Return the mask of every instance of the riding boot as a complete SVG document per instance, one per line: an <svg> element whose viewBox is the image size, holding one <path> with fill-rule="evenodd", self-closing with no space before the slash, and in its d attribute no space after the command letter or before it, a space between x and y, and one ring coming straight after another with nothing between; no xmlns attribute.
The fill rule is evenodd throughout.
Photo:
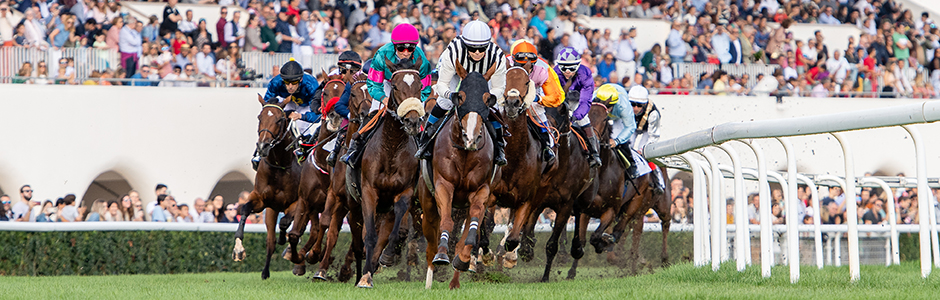
<svg viewBox="0 0 940 300"><path fill-rule="evenodd" d="M364 136L368 135L368 133L358 134L359 133L354 133L348 149L345 155L341 158L343 162L347 164L348 167L355 169L360 157L359 153L361 152L360 149L364 143Z"/></svg>
<svg viewBox="0 0 940 300"><path fill-rule="evenodd" d="M334 166L343 142L345 141L345 136L346 132L342 131L336 138L334 144L335 145L333 149L330 153L327 158L327 164L332 167Z"/></svg>
<svg viewBox="0 0 940 300"><path fill-rule="evenodd" d="M598 151L599 142L597 137L592 127L588 126L582 127L582 131L586 138L586 142L588 150L589 164L591 168L599 167L603 164L599 156Z"/></svg>
<svg viewBox="0 0 940 300"><path fill-rule="evenodd" d="M415 157L421 160L426 160L431 158L432 151L429 147L440 126L439 121L448 112L436 105L435 105L428 116L428 118L423 130L418 138L417 144L418 148L416 152Z"/></svg>
<svg viewBox="0 0 940 300"><path fill-rule="evenodd" d="M653 175L650 182L654 195L662 195L664 192L664 187L662 175L659 168L653 170L651 175Z"/></svg>
<svg viewBox="0 0 940 300"><path fill-rule="evenodd" d="M626 170L626 174L627 178L631 180L635 179L635 175L637 172L637 168L636 163L632 154L630 147L626 144L621 144L616 146L616 147L626 159L629 164Z"/></svg>
<svg viewBox="0 0 940 300"><path fill-rule="evenodd" d="M298 160L298 162L303 162L306 158L309 151L311 149L315 146L314 144L316 140L315 136L309 135L305 135L299 139L297 147L294 151L294 153Z"/></svg>
<svg viewBox="0 0 940 300"><path fill-rule="evenodd" d="M556 160L556 156L551 147L551 138L548 132L545 128L540 128L537 135L539 140L542 147L541 155L541 159L545 162L551 164Z"/></svg>
<svg viewBox="0 0 940 300"><path fill-rule="evenodd" d="M251 159L251 162L253 170L257 171L258 167L260 163L261 158L259 154L259 151L256 149Z"/></svg>
<svg viewBox="0 0 940 300"><path fill-rule="evenodd" d="M494 145L494 163L499 166L503 166L507 164L505 156L504 149L506 143L503 137L502 126L498 122L494 120L495 121L485 122L487 129L495 142ZM499 126L499 129L495 128Z"/></svg>

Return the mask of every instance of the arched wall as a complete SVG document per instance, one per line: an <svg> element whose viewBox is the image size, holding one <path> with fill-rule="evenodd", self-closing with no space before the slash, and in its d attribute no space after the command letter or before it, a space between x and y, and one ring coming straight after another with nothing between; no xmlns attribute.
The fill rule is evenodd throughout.
<svg viewBox="0 0 940 300"><path fill-rule="evenodd" d="M217 195L222 195L225 204L236 203L238 199L238 195L243 191L251 192L253 186L252 179L247 176L243 173L238 171L231 171L222 176L221 177L212 189L203 199L209 199Z"/></svg>
<svg viewBox="0 0 940 300"><path fill-rule="evenodd" d="M90 207L93 202L98 199L102 199L106 201L111 201L113 200L120 201L122 196L134 188L119 172L111 171L106 171L97 176L90 184L84 193L78 197L82 206Z"/></svg>

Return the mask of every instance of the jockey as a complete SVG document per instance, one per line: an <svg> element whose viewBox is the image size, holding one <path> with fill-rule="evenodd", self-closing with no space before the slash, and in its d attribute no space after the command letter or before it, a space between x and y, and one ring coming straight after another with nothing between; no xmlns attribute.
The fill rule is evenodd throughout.
<svg viewBox="0 0 940 300"><path fill-rule="evenodd" d="M601 161L596 147L597 138L590 124L590 120L587 116L591 105L594 88L593 75L591 70L587 67L580 64L581 60L581 56L573 47L564 47L556 57L554 71L559 75L559 81L564 90L569 92L568 96L575 96L579 97L579 106L573 111L572 122L572 128L577 130L590 142L586 143L589 153L589 162L591 167L596 167L601 165ZM579 93L570 93L575 91Z"/></svg>
<svg viewBox="0 0 940 300"><path fill-rule="evenodd" d="M291 111L287 118L295 121L295 125L304 136L312 134L309 130L315 123L319 122L320 116L317 108L311 109L311 104L314 100L314 93L319 85L314 77L303 72L302 66L292 58L288 62L283 65L280 70L280 74L271 79L264 97L264 101L268 103L279 102L283 99L288 99L292 100L284 107L284 111ZM256 170L260 161L259 153L256 152L251 160L253 168Z"/></svg>
<svg viewBox="0 0 940 300"><path fill-rule="evenodd" d="M395 27L391 36L392 44L386 44L377 50L370 64L369 74L367 83L369 95L373 98L370 113L378 111L391 89L390 81L392 75L386 64L386 60L393 64L405 59L412 59L415 65L419 67L419 76L424 87L421 94L421 100L425 101L431 92L430 79L431 67L421 47L416 47L420 40L420 36L416 28L412 24L402 23ZM354 136L347 153L341 159L351 167L358 161L361 153L360 149L366 141L364 137L370 136L367 132L361 135Z"/></svg>
<svg viewBox="0 0 940 300"><path fill-rule="evenodd" d="M608 83L601 86L594 92L593 97L594 101L603 104L607 108L609 121L612 121L611 135L609 141L611 148L619 149L630 164L627 175L632 176L635 163L629 146L629 142L635 131L636 127L633 111L628 106L628 101L619 101L628 97L628 93L621 85L614 83Z"/></svg>
<svg viewBox="0 0 940 300"><path fill-rule="evenodd" d="M497 102L503 101L507 67L507 61L503 52L492 40L492 33L490 27L481 21L476 20L468 22L463 28L460 36L449 43L441 53L438 64L439 80L433 87L439 97L428 118L426 126L419 139L416 156L420 159L429 159L432 152L429 146L440 125L439 119L443 118L447 112L453 108L452 94L458 90L461 78L456 77L456 64L459 63L466 71L484 74L495 65L495 72L489 80L489 93L497 98ZM502 125L494 119L485 122L488 131L495 141L494 145L495 163L501 166L506 164L505 155L503 149L505 142L502 131Z"/></svg>
<svg viewBox="0 0 940 300"><path fill-rule="evenodd" d="M322 104L324 109L321 113L325 114L331 106L340 115L348 119L349 115L348 105L351 94L351 88L354 83L346 79L351 77L362 69L362 63L359 54L353 51L345 51L339 55L337 64L338 68L328 76L340 75L344 75L345 87L343 94L335 103L331 103L333 99L322 99L320 93L324 84L321 84L315 97L317 99L321 99L328 102ZM334 148L326 159L329 166L334 166L337 156L338 151ZM343 137L345 132L341 132L336 141L344 140Z"/></svg>
<svg viewBox="0 0 940 300"><path fill-rule="evenodd" d="M534 84L536 91L535 100L532 107L536 114L537 121L543 125L537 136L542 144L542 159L547 162L553 162L556 156L552 150L553 143L552 138L547 129L548 125L547 119L545 115L545 107L556 107L563 103L565 99L565 94L559 82L558 76L548 63L542 59L538 57L536 47L528 41L522 40L518 40L511 45L511 51L510 62L513 67L522 67L529 75L530 79Z"/></svg>
<svg viewBox="0 0 940 300"><path fill-rule="evenodd" d="M649 91L643 86L638 85L633 87L629 91L628 96L632 106L636 125L636 134L632 137L630 142L633 149L642 154L645 146L655 142L660 138L660 113L657 107L649 101ZM654 180L654 192L662 193L664 186L664 181L659 168L652 168L655 173Z"/></svg>

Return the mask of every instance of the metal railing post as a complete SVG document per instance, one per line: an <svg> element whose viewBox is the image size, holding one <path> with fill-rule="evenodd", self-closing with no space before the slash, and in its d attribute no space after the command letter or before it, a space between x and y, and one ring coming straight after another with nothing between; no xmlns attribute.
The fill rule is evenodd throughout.
<svg viewBox="0 0 940 300"><path fill-rule="evenodd" d="M797 173L795 152L789 138L783 137L776 138L783 146L786 152L787 157L788 191L785 198L786 220L787 225L788 259L790 270L790 279L791 283L795 283L799 281L800 256L799 255L799 237L797 215L798 214L796 201L800 201L797 196Z"/></svg>
<svg viewBox="0 0 940 300"><path fill-rule="evenodd" d="M931 273L931 253L930 249L931 237L931 231L929 225L929 214L928 209L933 209L933 206L929 204L929 197L922 197L918 196L920 228L919 234L920 248L920 258L922 277L925 278ZM927 183L926 156L924 143L918 130L914 127L910 125L901 126L909 133L914 143L916 159L916 170L918 181L918 191L923 191L929 194L930 190Z"/></svg>
<svg viewBox="0 0 940 300"><path fill-rule="evenodd" d="M760 238L761 244L760 248L762 276L768 279L771 275L771 267L773 263L772 240L771 241L772 233L770 223L761 222L760 225ZM766 162L762 148L753 140L746 143L755 153L758 166L758 183L759 187L758 192L762 207L764 204L763 199L769 199L770 195L769 188ZM759 211L763 219L763 213Z"/></svg>
<svg viewBox="0 0 940 300"><path fill-rule="evenodd" d="M888 265L895 264L900 264L899 245L899 240L897 228L897 218L895 206L896 203L894 195L891 191L891 189L885 181L881 179L873 177L863 177L859 179L859 184L865 184L869 183L878 184L888 195L888 199L883 199L887 207L887 211L890 229L890 255L888 261ZM887 205L889 199L891 205Z"/></svg>
<svg viewBox="0 0 940 300"><path fill-rule="evenodd" d="M746 266L746 253L747 253L745 240L749 238L747 227L747 217L743 175L741 161L736 151L728 144L717 146L728 154L732 162L734 173L734 212L735 216L734 220L735 230L735 245L736 267L739 272L744 271Z"/></svg>
<svg viewBox="0 0 940 300"><path fill-rule="evenodd" d="M727 247L727 241L722 239L722 231L727 232L722 225L723 207L721 207L720 191L719 187L722 176L716 158L707 149L699 149L698 151L706 160L710 164L712 175L710 179L710 193L709 197L711 221L712 243L711 247L712 267L713 271L718 271L722 260L721 253L728 250L721 250Z"/></svg>
<svg viewBox="0 0 940 300"><path fill-rule="evenodd" d="M857 204L855 200L855 194L856 182L854 172L854 158L848 141L842 133L830 133L838 140L842 147L844 156L846 189L844 189L846 205L846 219L848 226L848 243L850 276L850 280L854 282L860 278L858 239L858 219Z"/></svg>
<svg viewBox="0 0 940 300"><path fill-rule="evenodd" d="M804 175L798 174L797 179L807 185L807 188L810 189L812 205L815 210L813 216L815 253L815 259L818 269L822 269L824 265L823 262L823 250L821 228L820 226L821 222L821 212L820 201L818 193L818 189L814 182Z"/></svg>
<svg viewBox="0 0 940 300"><path fill-rule="evenodd" d="M704 240L706 239L707 227L702 226L705 222L704 214L693 212L693 246L694 266L699 267L704 266L707 262L704 246ZM693 174L694 202L693 206L698 208L703 194L699 194L700 185L705 185L704 173L701 168L697 159L691 153L685 153L678 156L689 165Z"/></svg>

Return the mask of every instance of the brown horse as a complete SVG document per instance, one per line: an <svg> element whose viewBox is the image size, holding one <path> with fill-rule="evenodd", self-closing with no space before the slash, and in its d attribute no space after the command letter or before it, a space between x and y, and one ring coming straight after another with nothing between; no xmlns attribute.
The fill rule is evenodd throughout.
<svg viewBox="0 0 940 300"><path fill-rule="evenodd" d="M455 111L453 117L442 121L439 133L440 138L434 142L434 152L431 164L433 184L422 184L418 189L424 215L422 226L428 244L426 254L428 268L426 280L426 289L431 287L434 265L452 264L456 270L449 288L459 288L459 271L468 271L475 262L471 260L473 248L478 245L480 221L484 218L486 200L490 198L490 182L495 175L494 154L494 143L483 122L488 121L489 107L495 104L496 97L488 93L488 80L495 70L495 65L484 75L475 72L467 74L460 64L457 64L457 73L462 79L459 91L455 93ZM457 244L453 262L447 256L449 236L454 231L453 208L469 208L468 217L464 225L465 236ZM429 168L426 162L422 168Z"/></svg>
<svg viewBox="0 0 940 300"><path fill-rule="evenodd" d="M601 253L610 246L616 243L628 224L627 218L621 216L635 214L641 210L640 218L651 206L638 204L648 203L653 196L650 186L651 174L647 174L636 179L631 182L627 180L625 175L626 167L619 157L619 153L610 145L605 145L600 150L600 154L603 164L599 171L598 178L600 184L597 195L587 201L579 201L575 203L576 228L572 242L571 255L575 259L568 274L568 279L573 279L576 275L579 260L584 254L583 248L586 244L586 231L590 218L600 218L600 223L591 237L590 243L595 247L595 253ZM599 138L605 141L609 140L611 133L611 126L607 121L608 116L607 109L602 103L593 103L588 115L595 130L598 134ZM670 218L669 211L669 206L666 206L663 228L664 235L663 254L664 261L668 260L665 250L665 237L668 231ZM614 235L604 233L614 221L619 221L613 230ZM634 273L636 260L633 260ZM642 230L642 221L638 223ZM635 187L640 187L639 194ZM638 238L634 244L638 246Z"/></svg>
<svg viewBox="0 0 940 300"><path fill-rule="evenodd" d="M535 96L534 84L529 78L529 72L522 67L513 67L507 70L507 80L504 101L498 104L506 118L506 128L511 134L506 137L506 152L514 154L507 156L507 165L501 169L500 175L494 183L491 195L486 206L490 208L496 208L492 205L513 209L514 224L524 224L529 215L535 210L535 197L542 179L542 172L546 164L539 159L539 143L536 136L530 129L529 118L535 117L531 103ZM524 226L513 226L507 237L507 251L513 251L520 242L520 233ZM481 244L484 254L488 253L488 239L482 239Z"/></svg>
<svg viewBox="0 0 940 300"><path fill-rule="evenodd" d="M379 260L388 262L395 253L395 247L386 247L387 244L397 245L399 241L399 230L404 216L409 210L418 178L418 162L414 155L417 149L413 137L419 133L424 114L421 92L423 88L419 72L421 65L415 65L412 60L403 60L396 64L385 63L391 73L392 90L390 97L386 98L384 106L376 117L375 130L376 138L369 139L363 146L363 158L361 166L361 207L365 233L364 241L366 260L364 274L357 283L358 287L373 288L372 274L376 271ZM391 227L390 232L377 233L377 223L385 224L385 228ZM385 216L382 221L376 219L381 212ZM386 259L380 259L376 249L383 250L380 255ZM395 214L384 214L393 210Z"/></svg>
<svg viewBox="0 0 940 300"><path fill-rule="evenodd" d="M327 108L332 108L343 94L348 76L342 75L327 76L324 72L325 80L321 93L323 98L319 110L326 116L317 131L316 144L312 149L308 159L303 162L303 166L298 193L298 204L294 213L295 218L293 226L288 236L291 261L296 265L292 273L300 277L306 273L304 258L312 264L320 260L320 251L308 251L312 245L317 244L322 240L322 233L325 228L321 230L319 216L324 211L330 179L329 168L326 162L329 151L323 149L324 145L339 134L340 126L342 122L331 116ZM313 221L309 239L298 256L297 244L307 227L308 221Z"/></svg>
<svg viewBox="0 0 940 300"><path fill-rule="evenodd" d="M664 193L657 195L653 193L649 181L652 180L653 172L643 176L644 180L635 180L626 187L625 198L632 199L623 208L617 224L613 229L612 240L615 244L624 232L627 226L632 226L632 242L629 257L632 274L637 274L637 263L639 259L639 245L644 223L643 218L647 211L652 209L658 214L662 228L661 262L664 267L668 265L667 239L671 222L671 195L667 188ZM669 181L663 168L664 183Z"/></svg>
<svg viewBox="0 0 940 300"><path fill-rule="evenodd" d="M293 141L288 127L290 123L284 108L290 100L286 99L276 104L267 104L259 94L258 99L263 107L258 117L259 120L257 150L262 158L256 174L254 187L248 198L249 202L242 206L242 215L235 236L235 244L233 252L233 259L238 262L245 258L245 250L242 244L245 222L250 214L265 209L265 223L267 231L267 249L265 266L262 272L262 279L266 279L271 275L269 270L271 257L275 250L275 224L278 212L292 212L297 199L298 185L302 168L297 162L290 148ZM280 222L281 235L278 243L283 245L285 233L292 219L292 215L288 213Z"/></svg>
<svg viewBox="0 0 940 300"><path fill-rule="evenodd" d="M313 279L320 280L327 280L327 271L332 261L331 254L337 241L343 218L347 218L353 239L337 280L344 281L348 280L352 273L350 266L353 260L357 262L356 271L357 281L361 275L362 268L361 264L364 257L362 235L362 217L361 208L358 201L349 196L346 187L346 176L347 168L346 164L338 164L333 167L330 186L327 192L327 197L324 213L320 219L321 236L325 236L321 231L329 229L326 233L326 243L318 271L314 274ZM346 150L353 137L353 133L358 131L367 119L371 102L371 98L367 91L367 75L363 73L357 73L349 80L352 82L349 103L349 124L346 129L342 145L337 145L334 151L340 151L337 155L343 154ZM332 110L328 114L329 120L346 118ZM314 250L320 246L319 241Z"/></svg>

